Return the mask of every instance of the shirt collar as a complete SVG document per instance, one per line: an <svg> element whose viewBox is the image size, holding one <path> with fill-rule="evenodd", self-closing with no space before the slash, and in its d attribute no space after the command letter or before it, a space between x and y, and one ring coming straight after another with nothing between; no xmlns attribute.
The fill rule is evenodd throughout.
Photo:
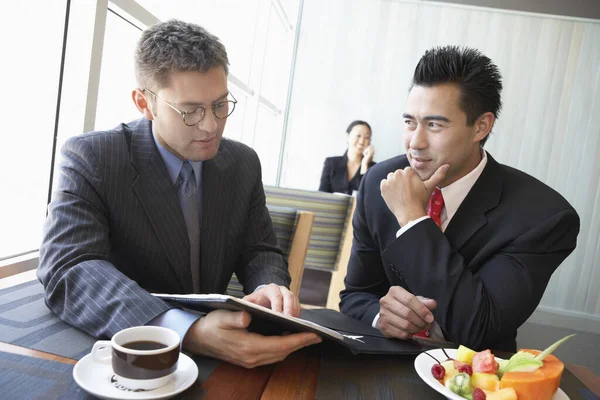
<svg viewBox="0 0 600 400"><path fill-rule="evenodd" d="M444 207L441 216L442 229L445 230L445 229L463 201L483 171L487 163L487 154L485 150L482 150L482 158L479 164L469 173L446 187L441 188L442 194L444 201Z"/></svg>
<svg viewBox="0 0 600 400"><path fill-rule="evenodd" d="M159 152L164 163L166 167L173 184L175 184L180 173L184 160L182 160L165 148L158 140L154 129L154 125L152 123L152 130L153 138ZM189 161L194 171L197 187L200 187L200 182L202 170L202 161Z"/></svg>

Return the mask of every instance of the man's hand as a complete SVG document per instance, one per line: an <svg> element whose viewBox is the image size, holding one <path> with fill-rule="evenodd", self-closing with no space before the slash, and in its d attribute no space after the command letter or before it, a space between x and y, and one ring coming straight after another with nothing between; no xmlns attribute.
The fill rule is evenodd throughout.
<svg viewBox="0 0 600 400"><path fill-rule="evenodd" d="M410 339L414 334L418 333L422 330L429 330L434 320L432 312L437 306L436 300L426 298L419 296L415 296L400 286L392 286L386 295L380 299L380 310L379 319L377 323L377 328L387 337L403 339Z"/></svg>
<svg viewBox="0 0 600 400"><path fill-rule="evenodd" d="M251 320L251 316L246 312L234 312L223 310L216 310L197 321L190 327L183 341L183 348L191 352L216 358L247 368L252 368L281 361L289 354L306 346L321 343L321 338L313 333L297 333L284 336L265 336L255 333L251 333L246 330Z"/></svg>
<svg viewBox="0 0 600 400"><path fill-rule="evenodd" d="M396 217L401 227L405 225L410 221L414 220L426 215L425 209L434 189L445 177L450 164L444 164L438 168L428 180L422 181L412 167L397 170L388 174L387 178L382 180L380 186L382 196L388 207Z"/></svg>
<svg viewBox="0 0 600 400"><path fill-rule="evenodd" d="M300 316L301 309L298 297L285 287L283 287L272 283L263 287L251 294L244 297L243 299L248 301L271 309L277 312L282 312L285 314L296 317Z"/></svg>

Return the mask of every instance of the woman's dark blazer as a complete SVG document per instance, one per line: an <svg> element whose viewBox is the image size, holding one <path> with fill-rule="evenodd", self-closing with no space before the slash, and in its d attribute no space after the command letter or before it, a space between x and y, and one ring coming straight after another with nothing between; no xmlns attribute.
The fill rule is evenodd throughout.
<svg viewBox="0 0 600 400"><path fill-rule="evenodd" d="M346 151L343 156L339 156L326 158L323 169L319 189L319 191L332 193L336 192L351 195L354 191L358 191L362 176L359 168L356 173L349 182L347 178L347 167L346 167L348 159ZM376 164L373 160L369 165L369 168Z"/></svg>

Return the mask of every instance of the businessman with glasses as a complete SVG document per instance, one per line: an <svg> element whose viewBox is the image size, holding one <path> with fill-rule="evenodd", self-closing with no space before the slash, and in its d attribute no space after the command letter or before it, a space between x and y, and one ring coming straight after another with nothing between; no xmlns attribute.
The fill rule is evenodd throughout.
<svg viewBox="0 0 600 400"><path fill-rule="evenodd" d="M248 332L249 314L217 310L202 316L176 308L154 297L150 293L224 293L234 271L243 285L247 300L293 316L300 314L299 300L287 288L290 282L287 265L277 244L265 201L259 158L252 149L242 144L222 137L227 118L234 111L236 102L227 87L228 60L225 48L218 39L197 25L171 20L153 26L143 32L136 50L136 75L138 88L132 91L133 102L144 117L109 130L93 132L69 139L63 147L60 179L49 206L40 253L38 276L44 286L47 305L64 321L97 337L108 337L125 328L148 324L166 326L179 332L185 350L249 367L280 361L293 351L321 341L314 333L301 333L284 336L264 336Z"/></svg>

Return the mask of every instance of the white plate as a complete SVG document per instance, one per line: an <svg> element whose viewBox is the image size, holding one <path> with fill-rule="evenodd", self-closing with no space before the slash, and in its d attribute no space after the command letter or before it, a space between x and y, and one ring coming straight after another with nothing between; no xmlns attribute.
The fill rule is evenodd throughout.
<svg viewBox="0 0 600 400"><path fill-rule="evenodd" d="M116 385L110 382L113 376L113 372L110 363L102 363L93 361L91 354L85 355L75 366L73 372L74 379L79 386L86 391L95 396L103 399L116 400L149 400L168 399L182 392L191 386L196 380L198 376L198 367L192 359L183 353L180 353L177 370L174 373L171 380L166 385L156 389L148 391L135 392L118 389Z"/></svg>
<svg viewBox="0 0 600 400"><path fill-rule="evenodd" d="M426 354L422 353L416 357L414 365L417 373L428 385L451 400L464 400L466 399L452 392L433 377L431 370L432 366L437 363L435 360ZM447 358L442 349L433 349L426 352L441 362L444 362ZM559 388L551 400L569 400L569 397ZM455 358L456 356L457 349L444 349L450 358ZM501 360L501 358L496 358L497 360Z"/></svg>

